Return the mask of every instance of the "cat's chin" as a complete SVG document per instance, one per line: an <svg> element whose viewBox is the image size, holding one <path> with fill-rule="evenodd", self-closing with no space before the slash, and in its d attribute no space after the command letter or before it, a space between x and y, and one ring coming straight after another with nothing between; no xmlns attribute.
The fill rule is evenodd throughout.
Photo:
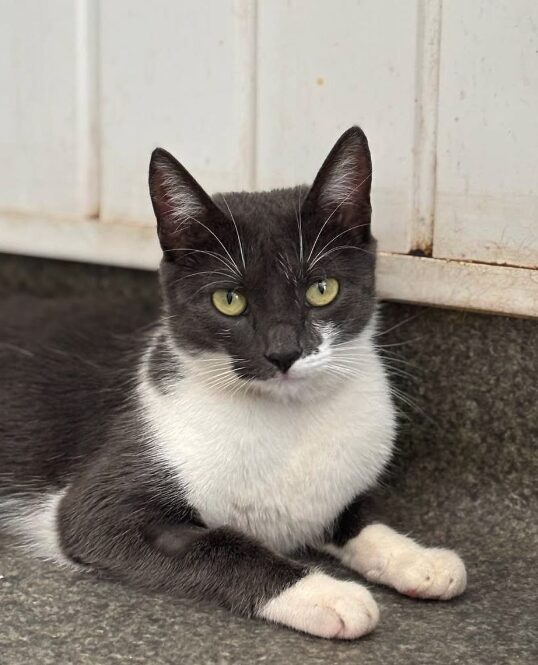
<svg viewBox="0 0 538 665"><path fill-rule="evenodd" d="M335 382L341 382L343 379L335 379L322 373L300 374L291 373L279 374L264 380L254 380L252 384L257 393L282 401L290 400L299 401L307 401L319 396L320 392L334 387Z"/></svg>

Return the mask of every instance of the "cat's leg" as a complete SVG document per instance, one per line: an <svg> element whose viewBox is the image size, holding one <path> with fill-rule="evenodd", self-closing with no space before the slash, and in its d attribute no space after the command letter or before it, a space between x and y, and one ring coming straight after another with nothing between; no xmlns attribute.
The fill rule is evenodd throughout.
<svg viewBox="0 0 538 665"><path fill-rule="evenodd" d="M208 529L188 523L160 526L154 512L124 496L111 496L109 491L101 496L95 487L71 487L60 504L58 519L60 540L65 554L74 561L111 574L127 583L176 595L214 601L242 615L258 617L324 638L355 639L371 631L377 623L379 614L376 604L368 590L355 582L337 580L323 573L277 554L247 536L228 528Z"/></svg>
<svg viewBox="0 0 538 665"><path fill-rule="evenodd" d="M446 600L461 594L466 588L466 571L463 561L454 551L440 548L428 548L382 524L374 523L361 529L357 535L342 543L341 537L336 539L339 544L330 544L325 549L342 561L345 565L363 575L367 580L392 587L401 593L413 597Z"/></svg>

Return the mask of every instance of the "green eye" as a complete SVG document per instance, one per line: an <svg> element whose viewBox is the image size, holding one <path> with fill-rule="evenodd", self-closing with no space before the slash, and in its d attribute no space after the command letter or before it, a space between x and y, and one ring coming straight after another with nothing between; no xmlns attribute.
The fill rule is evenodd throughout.
<svg viewBox="0 0 538 665"><path fill-rule="evenodd" d="M217 310L223 314L232 317L241 315L245 310L247 306L247 301L245 296L233 289L219 289L212 293L212 303Z"/></svg>
<svg viewBox="0 0 538 665"><path fill-rule="evenodd" d="M326 278L328 279L319 280L311 284L306 291L306 300L311 306L320 307L330 304L337 297L339 290L339 282L334 278Z"/></svg>

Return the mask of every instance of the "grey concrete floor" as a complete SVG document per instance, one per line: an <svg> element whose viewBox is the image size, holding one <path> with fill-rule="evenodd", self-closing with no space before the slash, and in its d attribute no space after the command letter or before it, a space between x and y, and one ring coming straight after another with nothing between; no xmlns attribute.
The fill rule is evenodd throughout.
<svg viewBox="0 0 538 665"><path fill-rule="evenodd" d="M377 494L380 518L429 544L455 547L468 565L469 589L461 598L445 603L414 601L382 588L372 588L383 615L375 633L354 643L323 641L257 621L237 618L216 607L142 593L89 575L70 572L31 558L0 534L0 661L3 665L144 663L159 664L336 663L386 664L477 663L538 663L538 601L536 573L538 569L538 322L386 303L383 330L398 326L378 339L394 372L394 383L403 394L398 453ZM151 274L0 255L0 297L26 292L45 298L106 294L152 302L156 280ZM321 563L345 576L350 575L325 558Z"/></svg>

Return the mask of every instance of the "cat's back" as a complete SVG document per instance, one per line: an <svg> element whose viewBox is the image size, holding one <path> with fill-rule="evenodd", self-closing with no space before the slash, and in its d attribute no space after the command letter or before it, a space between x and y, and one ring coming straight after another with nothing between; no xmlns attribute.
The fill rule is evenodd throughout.
<svg viewBox="0 0 538 665"><path fill-rule="evenodd" d="M128 401L146 334L151 329L156 313L133 302L117 301L97 302L88 298L56 301L17 295L0 303L0 466L3 480L22 483L28 478L47 484L55 481L77 461L83 459L102 438L110 420Z"/></svg>

